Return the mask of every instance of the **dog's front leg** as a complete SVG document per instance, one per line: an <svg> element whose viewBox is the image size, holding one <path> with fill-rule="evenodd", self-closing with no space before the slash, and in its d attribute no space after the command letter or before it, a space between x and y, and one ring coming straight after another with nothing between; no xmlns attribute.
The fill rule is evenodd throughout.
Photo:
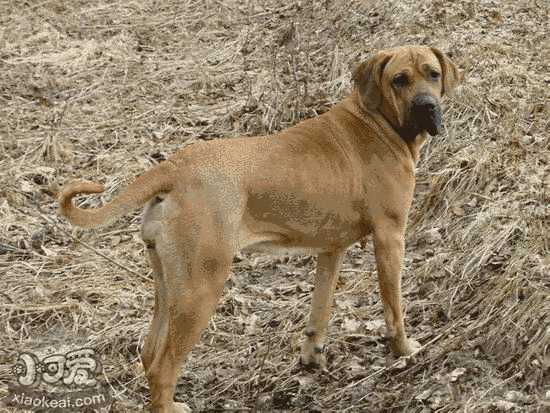
<svg viewBox="0 0 550 413"><path fill-rule="evenodd" d="M382 223L375 229L374 236L375 253L379 279L380 291L382 298L387 329L387 334L390 340L393 352L397 355L409 355L415 352L420 346L418 342L407 338L404 327L403 315L401 305L401 270L404 254L404 229L391 221Z"/></svg>
<svg viewBox="0 0 550 413"><path fill-rule="evenodd" d="M312 302L310 318L305 332L306 338L302 346L301 363L306 366L326 368L326 359L324 354L324 349L329 318L336 284L345 250L335 252L319 254L315 279L315 285Z"/></svg>

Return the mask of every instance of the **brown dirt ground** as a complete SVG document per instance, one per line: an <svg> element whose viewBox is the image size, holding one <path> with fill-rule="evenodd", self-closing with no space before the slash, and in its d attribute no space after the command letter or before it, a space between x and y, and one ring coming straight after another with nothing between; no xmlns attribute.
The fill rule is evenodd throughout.
<svg viewBox="0 0 550 413"><path fill-rule="evenodd" d="M446 102L446 133L426 144L418 169L418 186L409 226L403 277L408 329L425 347L414 359L392 359L386 347L371 247L355 246L348 252L337 293L328 346L329 373L302 371L297 364L299 345L308 311L315 258L303 257L239 256L218 311L182 373L176 396L200 411L268 411L311 412L408 411L413 412L550 411L550 137L549 3L544 0L488 1L351 1L299 2L211 0L205 1L0 1L0 351L0 398L14 379L9 370L19 351L85 345L94 347L103 357L105 378L115 398L113 412L141 412L149 397L139 355L151 315L153 299L150 272L138 234L140 220L138 211L105 230L84 231L71 227L57 215L52 193L71 178L87 178L107 184L105 195L83 199L82 205L95 206L109 199L136 176L182 146L196 140L270 133L325 111L349 92L351 67L375 50L401 44L430 44L450 52L467 77L462 88Z"/></svg>

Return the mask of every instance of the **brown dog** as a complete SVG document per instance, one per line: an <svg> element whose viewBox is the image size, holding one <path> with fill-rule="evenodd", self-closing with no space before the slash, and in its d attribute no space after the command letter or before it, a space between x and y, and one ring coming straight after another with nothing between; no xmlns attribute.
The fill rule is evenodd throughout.
<svg viewBox="0 0 550 413"><path fill-rule="evenodd" d="M456 86L460 77L456 66L439 50L427 47L403 47L380 52L358 67L354 75L355 88L351 95L326 113L273 136L222 140L191 145L138 178L109 204L93 211L73 207L71 199L79 193L102 193L103 185L87 182L74 182L65 187L60 196L61 213L75 225L91 228L106 224L148 202L144 212L142 234L154 272L156 290L154 316L143 354L143 361L152 396L151 406L154 412L170 413L187 411L186 405L172 401L180 366L200 336L216 306L236 252L243 249L270 252L303 251L319 254L311 312L301 356L303 364L325 366L323 350L337 276L347 246L372 233L388 333L393 351L399 355L410 355L420 346L405 335L401 305L400 273L404 252L404 234L415 183L415 168L420 149L428 134L435 135L441 131L440 98Z"/></svg>

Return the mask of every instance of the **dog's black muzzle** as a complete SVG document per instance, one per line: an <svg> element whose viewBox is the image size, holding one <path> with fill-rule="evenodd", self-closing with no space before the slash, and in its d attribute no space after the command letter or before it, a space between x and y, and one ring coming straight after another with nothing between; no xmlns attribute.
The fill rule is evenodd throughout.
<svg viewBox="0 0 550 413"><path fill-rule="evenodd" d="M425 130L432 136L438 135L442 130L442 117L440 105L435 98L427 94L421 94L416 96L412 102L411 111L412 117L420 130Z"/></svg>

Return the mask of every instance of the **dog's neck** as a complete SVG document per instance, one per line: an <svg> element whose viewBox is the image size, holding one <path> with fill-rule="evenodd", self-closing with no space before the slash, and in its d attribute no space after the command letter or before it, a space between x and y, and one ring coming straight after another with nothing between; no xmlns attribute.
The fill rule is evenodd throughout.
<svg viewBox="0 0 550 413"><path fill-rule="evenodd" d="M402 151L405 150L412 158L416 166L420 156L420 150L422 146L427 138L427 132L422 132L412 139L403 137L385 115L378 110L374 110L364 107L359 96L359 92L355 89L343 102L343 106L349 111L368 125L376 129L379 129L385 132L384 136L390 137L391 143Z"/></svg>

